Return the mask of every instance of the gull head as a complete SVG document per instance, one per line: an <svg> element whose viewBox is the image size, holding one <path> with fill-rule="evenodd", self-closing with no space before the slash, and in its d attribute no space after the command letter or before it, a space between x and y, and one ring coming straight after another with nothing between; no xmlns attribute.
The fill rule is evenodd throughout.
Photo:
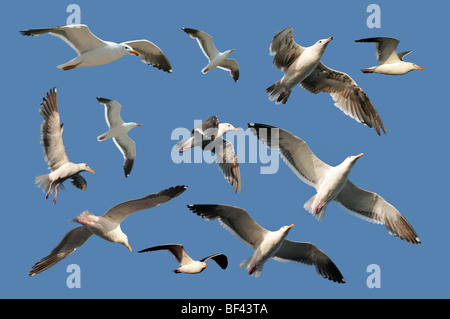
<svg viewBox="0 0 450 319"><path fill-rule="evenodd" d="M125 234L123 239L122 237L122 239L118 242L124 245L126 247L127 247L130 252L132 251L132 249L128 242L128 238Z"/></svg>
<svg viewBox="0 0 450 319"><path fill-rule="evenodd" d="M359 158L363 156L363 153L361 153L355 156L349 156L345 159L343 163L344 165L348 165L350 168L353 167L353 166Z"/></svg>
<svg viewBox="0 0 450 319"><path fill-rule="evenodd" d="M235 49L233 49L225 51L226 56L228 57Z"/></svg>
<svg viewBox="0 0 450 319"><path fill-rule="evenodd" d="M238 132L239 130L232 125L228 123L220 123L218 126L218 130L217 137L220 137L229 131L233 131L231 130Z"/></svg>
<svg viewBox="0 0 450 319"><path fill-rule="evenodd" d="M81 163L83 164L80 164L82 170L85 171L90 171L91 173L95 173L95 171L89 167L86 163Z"/></svg>
<svg viewBox="0 0 450 319"><path fill-rule="evenodd" d="M317 41L314 46L318 47L322 51L324 51L326 48L329 42L331 42L334 38L332 37L327 38L329 39L322 39Z"/></svg>
<svg viewBox="0 0 450 319"><path fill-rule="evenodd" d="M285 236L289 233L290 229L295 225L293 224L292 224L288 226L282 226L280 229L281 232L284 233L284 237Z"/></svg>
<svg viewBox="0 0 450 319"><path fill-rule="evenodd" d="M140 56L140 53L132 48L131 46L124 44L120 44L124 51L125 50L126 55L127 54L132 54L136 56Z"/></svg>

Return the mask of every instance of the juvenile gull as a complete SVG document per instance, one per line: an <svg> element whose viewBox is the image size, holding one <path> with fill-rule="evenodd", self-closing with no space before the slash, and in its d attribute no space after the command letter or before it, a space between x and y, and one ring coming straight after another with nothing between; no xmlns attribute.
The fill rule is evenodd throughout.
<svg viewBox="0 0 450 319"><path fill-rule="evenodd" d="M63 124L60 123L60 118L57 100L57 91L55 87L44 97L39 111L44 120L41 125L41 134L40 141L43 153L51 173L43 175L37 176L35 180L36 184L46 192L45 198L48 199L49 194L55 192L53 200L55 205L59 189L64 190L63 182L68 179L71 179L71 183L76 187L82 190L87 189L87 182L79 173L85 171L95 172L85 163L76 164L69 161L64 144L62 135L63 131Z"/></svg>
<svg viewBox="0 0 450 319"><path fill-rule="evenodd" d="M237 82L239 78L239 68L236 60L232 59L228 59L228 57L234 49L223 51L225 52L219 52L214 45L212 37L208 34L202 31L189 28L182 28L182 30L188 34L191 38L196 39L202 51L209 61L208 65L201 70L204 74L217 67L221 69L229 71L232 78Z"/></svg>
<svg viewBox="0 0 450 319"><path fill-rule="evenodd" d="M184 141L179 142L176 146L180 153L197 146L202 147L203 151L212 151L216 156L216 162L225 178L234 188L235 193L241 190L241 181L239 163L232 143L222 137L227 131L239 131L234 126L228 123L219 123L218 117L214 115L204 121L198 126L189 132L194 136Z"/></svg>
<svg viewBox="0 0 450 319"><path fill-rule="evenodd" d="M286 103L293 88L298 84L307 90L314 94L325 92L329 93L335 102L335 106L342 110L345 114L375 130L379 136L382 130L386 133L383 123L377 111L366 94L349 75L326 67L320 60L328 44L334 38L323 39L318 41L313 45L309 47L302 47L294 41L292 28L288 27L277 34L273 39L270 46L270 55L275 55L273 62L278 69L282 70L285 74L282 79L266 89L270 100L276 99L276 103Z"/></svg>
<svg viewBox="0 0 450 319"><path fill-rule="evenodd" d="M222 269L226 269L228 264L228 260L225 254L215 254L204 258L200 260L194 260L187 254L183 245L179 244L166 244L164 245L156 246L145 249L138 251L139 253L153 251L164 250L168 250L177 260L181 267L180 267L172 271L175 273L181 273L196 274L201 272L209 266L205 263L209 259L213 259Z"/></svg>
<svg viewBox="0 0 450 319"><path fill-rule="evenodd" d="M413 70L424 70L423 68L413 63L404 61L403 60L406 55L413 51L408 51L397 54L397 47L399 43L399 40L391 37L376 37L372 38L367 38L354 41L357 42L367 42L376 43L376 56L379 64L380 65L360 70L364 73L376 73L392 75L402 75L407 73Z"/></svg>
<svg viewBox="0 0 450 319"><path fill-rule="evenodd" d="M121 106L117 101L105 98L97 97L98 103L105 105L105 117L109 130L105 133L97 137L97 141L103 141L109 138L112 138L117 147L121 152L124 157L123 170L124 168L125 177L128 177L133 167L136 155L136 149L135 142L128 136L127 132L133 128L141 125L134 122L125 123L120 116Z"/></svg>
<svg viewBox="0 0 450 319"><path fill-rule="evenodd" d="M285 239L293 225L281 227L278 231L269 231L256 223L244 209L226 205L188 205L188 208L198 215L208 220L213 220L218 219L222 226L254 250L254 254L245 260L240 264L241 268L246 268L249 274L256 277L260 275L265 262L271 258L284 262L299 262L309 265L315 266L317 272L323 277L338 283L345 283L343 276L337 267L327 255L313 244L304 242L296 242Z"/></svg>
<svg viewBox="0 0 450 319"><path fill-rule="evenodd" d="M412 227L399 211L378 194L361 189L354 185L348 178L351 170L355 163L363 154L347 157L340 165L333 167L323 162L315 155L304 141L289 132L269 125L251 123L247 125L261 141L271 149L279 149L281 157L296 175L303 181L316 189L317 193L304 204L304 208L315 216L319 221L323 219L327 206L330 202L335 201L341 205L354 215L367 221L384 225L389 233L413 244L419 244L420 240Z"/></svg>
<svg viewBox="0 0 450 319"><path fill-rule="evenodd" d="M85 66L93 66L106 64L116 60L126 55L132 54L141 57L142 62L167 72L172 73L172 68L167 58L159 47L147 40L137 40L118 43L108 41L104 41L95 36L86 25L79 24L60 26L50 28L34 29L19 32L25 36L37 36L48 33L62 39L75 50L78 56L72 60L57 67L61 69L68 70Z"/></svg>
<svg viewBox="0 0 450 319"><path fill-rule="evenodd" d="M132 251L128 242L128 238L122 231L120 225L123 220L130 215L135 212L154 207L169 201L183 193L188 187L184 186L177 186L166 189L158 193L148 195L138 199L123 202L111 208L102 216L96 216L86 210L79 216L71 221L79 223L83 225L68 232L57 246L51 251L49 255L38 262L33 266L29 274L30 277L39 273L51 267L70 255L81 246L94 234L108 241L122 244Z"/></svg>

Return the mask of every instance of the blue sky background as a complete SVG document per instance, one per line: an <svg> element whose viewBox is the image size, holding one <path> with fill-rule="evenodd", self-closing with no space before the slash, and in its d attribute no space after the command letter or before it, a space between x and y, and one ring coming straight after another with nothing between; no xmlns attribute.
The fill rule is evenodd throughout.
<svg viewBox="0 0 450 319"><path fill-rule="evenodd" d="M374 1L252 1L226 1L226 11L210 1L163 1L92 2L80 0L81 20L101 39L119 42L146 38L160 47L173 65L173 73L169 74L143 64L135 56L128 56L107 65L63 71L55 67L74 58L76 53L60 39L49 35L32 38L20 36L19 30L66 25L68 1L11 1L3 5L0 15L3 43L0 53L2 85L3 136L2 254L0 292L2 298L393 298L448 298L449 277L445 275L450 260L448 252L448 129L447 72L441 64L448 49L445 25L450 5L446 2L376 1L381 8L381 29L368 29L366 7ZM175 164L171 158L172 147L178 140L171 140L172 130L181 127L191 129L195 121L212 115L245 130L249 122L265 123L285 129L305 140L320 158L331 165L337 165L348 155L365 154L352 170L350 178L357 186L379 193L400 210L422 239L422 245L413 245L389 235L383 226L371 224L349 214L335 203L330 205L323 221L318 223L302 206L315 193L314 189L301 182L281 160L278 172L272 175L260 175L261 163L241 163L242 193L235 194L215 164ZM383 119L388 134L380 137L374 131L355 121L333 106L332 98L326 93L314 95L299 87L294 89L287 104L279 106L268 100L265 89L282 77L282 72L273 66L268 47L274 35L287 26L293 26L295 41L307 47L322 38L334 37L322 59L327 66L347 73L365 90ZM313 267L269 261L258 279L250 276L238 265L253 252L214 221L206 221L189 211L186 204L230 204L246 209L259 224L271 230L294 223L287 239L312 242L329 255L342 272L348 283L340 285L321 278ZM55 266L31 278L27 276L33 264L48 254L75 224L68 221L87 209L98 216L117 203L151 194L175 185L189 185L186 192L169 203L132 215L122 223L122 230L128 235L132 251L94 236L81 248ZM67 183L55 206L34 183L35 176L48 173L39 142L41 118L38 111L42 98L53 86L57 86L61 119L64 124L64 142L71 161L88 163L97 173L82 173L89 184L84 193ZM122 168L122 156L111 140L98 143L96 137L106 131L103 106L97 103L96 96L114 99L122 104L122 116L125 121L134 121L143 124L129 133L137 144L137 158L131 175L126 180ZM389 76L361 73L359 69L376 65L374 44L354 43L357 38L391 35L400 39L399 51L413 50L406 59L426 68L403 76ZM217 69L205 75L199 71L208 63L195 42L180 27L198 28L212 35L219 50L236 49L231 56L239 63L241 78L236 84L225 71ZM229 256L229 267L224 271L211 261L207 270L198 275L176 275L170 271L179 266L168 252L137 254L138 250L166 243L183 243L191 257L198 259L220 252ZM381 289L368 289L366 267L375 263L381 267ZM70 263L81 267L81 289L68 289L66 283Z"/></svg>

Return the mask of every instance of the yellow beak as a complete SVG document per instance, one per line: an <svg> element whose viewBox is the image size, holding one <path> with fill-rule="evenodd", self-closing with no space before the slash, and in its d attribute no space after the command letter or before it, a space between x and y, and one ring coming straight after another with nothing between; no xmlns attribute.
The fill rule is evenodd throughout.
<svg viewBox="0 0 450 319"><path fill-rule="evenodd" d="M138 51L132 50L131 49L130 54L133 54L137 56L140 56L140 53Z"/></svg>
<svg viewBox="0 0 450 319"><path fill-rule="evenodd" d="M91 169L88 169L90 172L95 173L95 171Z"/></svg>
<svg viewBox="0 0 450 319"><path fill-rule="evenodd" d="M129 250L131 253L132 249L129 244L126 244L126 246Z"/></svg>
<svg viewBox="0 0 450 319"><path fill-rule="evenodd" d="M424 68L419 66L417 66L417 69L422 70L424 70Z"/></svg>
<svg viewBox="0 0 450 319"><path fill-rule="evenodd" d="M365 154L361 153L360 154L355 157L358 158L359 158Z"/></svg>
<svg viewBox="0 0 450 319"><path fill-rule="evenodd" d="M289 229L293 227L294 225L295 224L291 224L291 225L287 227Z"/></svg>

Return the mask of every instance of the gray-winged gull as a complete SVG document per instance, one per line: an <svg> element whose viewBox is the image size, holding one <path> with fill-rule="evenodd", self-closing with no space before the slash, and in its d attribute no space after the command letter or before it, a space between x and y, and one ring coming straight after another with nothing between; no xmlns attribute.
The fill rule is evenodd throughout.
<svg viewBox="0 0 450 319"><path fill-rule="evenodd" d="M256 277L260 275L266 261L271 258L284 262L298 262L315 266L318 273L323 277L338 283L344 283L345 281L340 271L330 258L322 251L313 244L304 242L296 242L285 239L293 225L281 227L278 231L269 231L257 224L245 210L241 208L225 205L188 205L188 208L198 215L208 220L213 220L218 219L222 225L235 236L254 250L254 254L245 260L239 265L243 268L246 268L249 274Z"/></svg>
<svg viewBox="0 0 450 319"><path fill-rule="evenodd" d="M132 54L141 57L142 62L167 72L172 73L172 68L167 58L159 47L147 40L137 40L118 43L107 41L103 41L93 34L86 25L75 24L48 28L32 29L19 32L25 36L36 36L48 33L62 39L77 52L78 56L72 60L57 67L61 69L68 70L85 66L93 66L106 64L116 60L126 55Z"/></svg>
<svg viewBox="0 0 450 319"><path fill-rule="evenodd" d="M335 102L335 106L339 108L347 115L371 128L374 128L379 136L381 134L380 129L386 133L383 123L377 111L366 94L349 75L326 67L320 60L328 44L334 38L323 39L318 41L313 45L309 47L302 47L294 41L292 27L288 27L278 33L273 39L270 46L270 55L275 55L273 62L278 69L282 70L285 74L282 79L266 89L270 100L276 99L277 103L286 103L293 88L298 84L307 90L314 94L325 92L329 93Z"/></svg>
<svg viewBox="0 0 450 319"><path fill-rule="evenodd" d="M304 204L304 208L315 216L319 221L323 219L327 206L330 202L335 201L341 205L354 215L367 221L384 225L389 233L414 244L419 244L420 240L412 227L399 211L378 194L364 190L354 185L348 178L351 170L355 163L363 154L348 157L340 164L334 167L323 162L315 155L304 141L287 131L268 125L251 123L247 125L263 143L272 149L279 149L281 156L285 162L298 177L307 184L315 188L317 193Z"/></svg>
<svg viewBox="0 0 450 319"><path fill-rule="evenodd" d="M374 67L367 68L360 70L364 73L376 73L392 75L402 75L414 70L425 70L414 63L403 61L404 57L413 51L408 51L400 53L397 53L397 47L399 43L399 40L391 37L375 37L373 38L367 38L354 41L357 42L363 42L376 43L376 55L379 65Z"/></svg>
<svg viewBox="0 0 450 319"><path fill-rule="evenodd" d="M211 255L200 260L194 260L187 254L183 245L179 244L166 244L152 247L138 251L139 253L162 250L168 250L177 260L181 267L180 267L172 271L175 273L181 273L196 274L201 272L209 266L206 263L207 260L212 259L223 269L226 269L228 264L228 260L226 255L220 253L218 254Z"/></svg>
<svg viewBox="0 0 450 319"><path fill-rule="evenodd" d="M225 52L219 52L214 45L212 37L208 34L202 31L189 28L182 28L182 30L188 34L191 38L196 39L202 51L209 61L208 65L201 70L204 74L217 67L224 70L229 71L232 78L237 82L239 78L239 68L236 60L232 59L228 59L228 57L234 49L223 51Z"/></svg>
<svg viewBox="0 0 450 319"><path fill-rule="evenodd" d="M229 123L219 123L218 117L214 115L205 120L198 126L189 132L194 136L184 141L177 143L176 146L180 153L184 152L190 148L199 146L202 147L203 151L212 151L216 156L216 162L225 178L234 189L235 193L241 190L241 179L238 159L235 152L233 144L222 137L227 131L237 131L239 130Z"/></svg>
<svg viewBox="0 0 450 319"><path fill-rule="evenodd" d="M58 245L51 251L49 255L42 259L33 266L28 276L35 275L51 267L70 255L81 246L94 234L108 241L122 244L132 251L128 242L128 238L122 231L120 225L123 220L130 215L136 212L154 207L169 201L183 193L188 187L184 186L177 186L166 189L158 193L151 194L141 198L123 202L111 208L102 216L96 216L88 211L84 211L81 215L71 221L84 225L73 229L66 234Z"/></svg>
<svg viewBox="0 0 450 319"><path fill-rule="evenodd" d="M41 133L40 141L43 153L51 173L35 177L36 184L46 192L45 198L48 199L49 194L55 192L53 201L56 205L58 190L64 190L63 182L68 179L71 179L71 183L76 187L84 191L87 186L86 180L79 173L85 171L95 172L85 163L76 164L69 161L64 144L62 135L63 131L63 124L60 123L60 118L57 100L57 91L54 87L44 98L39 111L44 120L41 125L40 129Z"/></svg>
<svg viewBox="0 0 450 319"><path fill-rule="evenodd" d="M97 141L103 141L111 137L124 158L123 169L124 169L125 177L128 177L133 167L136 155L136 146L134 141L126 134L133 128L141 125L134 122L129 122L125 123L122 119L120 114L121 108L121 104L114 100L98 97L97 96L98 103L105 105L105 119L109 128L109 131L97 137Z"/></svg>

